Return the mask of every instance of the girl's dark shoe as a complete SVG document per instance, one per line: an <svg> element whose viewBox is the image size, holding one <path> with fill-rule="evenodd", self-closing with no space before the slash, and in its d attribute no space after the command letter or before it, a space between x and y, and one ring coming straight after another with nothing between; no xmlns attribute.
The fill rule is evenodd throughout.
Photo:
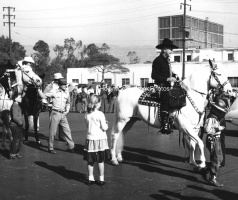
<svg viewBox="0 0 238 200"><path fill-rule="evenodd" d="M104 186L105 185L105 181L99 181L98 184L100 186Z"/></svg>

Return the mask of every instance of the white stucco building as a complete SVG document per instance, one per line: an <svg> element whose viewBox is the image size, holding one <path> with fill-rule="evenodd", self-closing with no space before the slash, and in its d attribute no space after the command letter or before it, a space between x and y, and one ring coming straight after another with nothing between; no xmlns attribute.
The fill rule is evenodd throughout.
<svg viewBox="0 0 238 200"><path fill-rule="evenodd" d="M209 59L216 61L219 67L221 67L229 79L233 87L238 88L238 54L237 49L226 49L191 49L186 50L185 59L186 57L185 68L185 77L191 74L195 69L205 65L209 64L207 60ZM113 84L118 87L121 87L122 85L131 84L141 86L143 87L152 82L151 76L152 64L132 64L128 65L123 65L131 71L126 74L118 74L106 73L104 76L105 82L109 84ZM68 68L67 73L67 79L68 83L81 84L88 84L94 82L100 82L102 79L102 74L98 72L92 72L87 68ZM182 59L182 52L181 48L176 50L175 49L171 58L173 71L182 77L182 62L177 60L178 56ZM187 61L189 60L187 58L191 58L191 61Z"/></svg>

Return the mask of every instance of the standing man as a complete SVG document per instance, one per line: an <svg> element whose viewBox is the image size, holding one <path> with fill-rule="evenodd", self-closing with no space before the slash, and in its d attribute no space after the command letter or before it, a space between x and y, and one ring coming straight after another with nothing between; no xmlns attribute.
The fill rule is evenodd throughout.
<svg viewBox="0 0 238 200"><path fill-rule="evenodd" d="M115 109L115 105L116 99L118 95L118 91L115 87L115 85L112 85L111 88L112 88L110 93L109 96L110 94L110 99L108 112L114 113Z"/></svg>
<svg viewBox="0 0 238 200"><path fill-rule="evenodd" d="M57 90L59 89L59 85L58 84L59 80L64 78L61 73L55 73L53 76L53 81L51 83L52 88L50 92L54 91L52 90ZM61 126L59 124L59 128L58 135L60 141L65 141L64 136L64 134ZM50 112L49 114L51 113L52 105L52 99L49 99L49 102L48 107Z"/></svg>
<svg viewBox="0 0 238 200"><path fill-rule="evenodd" d="M158 86L163 88L160 95L161 101L161 132L164 134L170 134L171 130L169 126L169 110L170 110L169 106L169 102L168 91L171 86L171 83L176 81L176 74L173 73L171 68L170 61L170 57L173 51L173 49L179 48L175 45L173 43L170 39L166 38L165 38L162 43L156 46L157 49L161 49L161 52L159 56L153 61L152 68L152 72L151 77Z"/></svg>
<svg viewBox="0 0 238 200"><path fill-rule="evenodd" d="M101 97L101 106L100 110L105 114L106 113L106 109L107 99L108 91L104 82L103 84L102 82L101 87L100 95Z"/></svg>
<svg viewBox="0 0 238 200"><path fill-rule="evenodd" d="M48 149L49 153L56 154L55 150L54 149L54 138L56 134L59 123L62 127L65 139L69 147L69 151L73 153L74 151L74 142L72 139L71 132L66 116L69 112L70 106L70 96L68 91L67 90L67 83L65 79L61 79L58 81L59 89L53 91L45 94L44 95L40 89L38 91L40 96L44 98L48 98L46 97L52 98L52 110L50 116L50 130L49 141L49 145Z"/></svg>

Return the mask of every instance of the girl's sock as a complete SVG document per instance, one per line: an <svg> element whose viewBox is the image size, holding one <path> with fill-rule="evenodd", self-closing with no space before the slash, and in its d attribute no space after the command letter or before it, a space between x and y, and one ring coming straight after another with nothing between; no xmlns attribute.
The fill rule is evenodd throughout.
<svg viewBox="0 0 238 200"><path fill-rule="evenodd" d="M93 174L92 176L89 176L89 181L95 181Z"/></svg>
<svg viewBox="0 0 238 200"><path fill-rule="evenodd" d="M104 181L104 174L103 176L99 176L99 180L102 181Z"/></svg>

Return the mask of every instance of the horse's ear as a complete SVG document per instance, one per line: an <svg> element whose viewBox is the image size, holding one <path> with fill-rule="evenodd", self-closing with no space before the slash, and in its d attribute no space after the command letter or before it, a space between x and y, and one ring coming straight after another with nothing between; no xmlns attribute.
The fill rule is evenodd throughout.
<svg viewBox="0 0 238 200"><path fill-rule="evenodd" d="M211 60L209 58L209 64L212 69L213 71L214 69L213 64Z"/></svg>
<svg viewBox="0 0 238 200"><path fill-rule="evenodd" d="M43 80L45 77L45 73L44 73L41 75L38 76Z"/></svg>

